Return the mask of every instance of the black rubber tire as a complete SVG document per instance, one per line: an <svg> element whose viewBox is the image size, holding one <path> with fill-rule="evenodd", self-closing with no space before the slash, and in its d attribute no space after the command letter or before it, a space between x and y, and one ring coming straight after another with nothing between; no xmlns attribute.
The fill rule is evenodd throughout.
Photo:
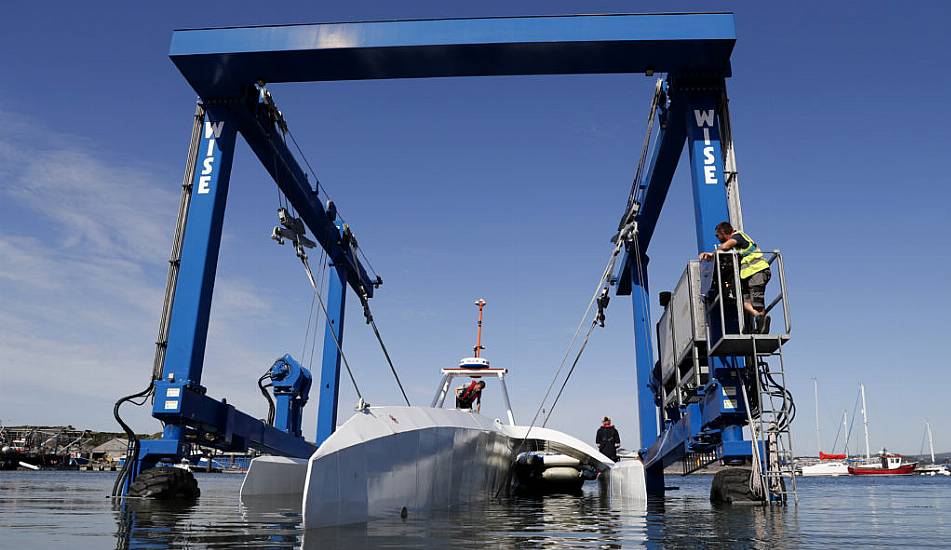
<svg viewBox="0 0 951 550"><path fill-rule="evenodd" d="M748 468L727 468L716 473L711 485L710 496L711 502L715 504L726 504L743 503L762 502L762 499L755 496L750 487L750 483L752 475L752 470Z"/></svg>
<svg viewBox="0 0 951 550"><path fill-rule="evenodd" d="M142 472L136 479L129 488L127 495L133 497L142 497L163 500L194 500L200 496L200 490L193 474L189 471L181 468L169 467L155 467Z"/></svg>

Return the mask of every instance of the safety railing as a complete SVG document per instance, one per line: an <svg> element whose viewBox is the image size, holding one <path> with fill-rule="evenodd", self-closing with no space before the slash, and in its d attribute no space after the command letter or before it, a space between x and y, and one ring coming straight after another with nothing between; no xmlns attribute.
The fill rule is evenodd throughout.
<svg viewBox="0 0 951 550"><path fill-rule="evenodd" d="M782 327L771 326L769 333L759 333L749 314L745 311L743 281L740 275L740 255L734 252L717 252L712 260L701 262L701 273L708 326L709 355L742 355L751 353L751 346L743 343L753 340L761 340L754 347L759 352L768 353L776 351L777 347L789 339L792 325L789 310L783 256L779 250L762 251L763 259L769 266L771 275L770 280L777 278L779 282L778 288L767 283L766 290L773 288L773 292L764 295L765 315L782 319ZM778 307L782 316L775 316Z"/></svg>

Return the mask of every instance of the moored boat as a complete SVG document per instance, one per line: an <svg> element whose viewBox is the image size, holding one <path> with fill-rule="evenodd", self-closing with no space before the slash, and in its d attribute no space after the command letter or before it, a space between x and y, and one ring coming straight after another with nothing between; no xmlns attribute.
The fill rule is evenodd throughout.
<svg viewBox="0 0 951 550"><path fill-rule="evenodd" d="M884 451L880 454L878 462L872 462L848 467L848 472L853 475L910 475L914 473L918 462L904 462L904 457L896 453L888 453Z"/></svg>
<svg viewBox="0 0 951 550"><path fill-rule="evenodd" d="M937 464L934 451L933 436L931 429L930 422L926 421L926 432L929 444L931 463L923 465L919 464L915 471L920 475L925 475L934 476L936 475L951 476L951 468L946 464Z"/></svg>
<svg viewBox="0 0 951 550"><path fill-rule="evenodd" d="M801 468L801 475L805 477L832 476L845 476L850 475L849 466L845 461L822 461L816 464L805 466Z"/></svg>

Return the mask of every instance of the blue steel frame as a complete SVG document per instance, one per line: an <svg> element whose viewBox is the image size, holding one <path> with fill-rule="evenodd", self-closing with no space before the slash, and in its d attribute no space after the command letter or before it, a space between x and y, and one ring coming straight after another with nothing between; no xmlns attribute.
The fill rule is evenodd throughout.
<svg viewBox="0 0 951 550"><path fill-rule="evenodd" d="M721 103L725 95L725 81L721 78L694 78L670 75L664 83L666 103L660 111L661 123L635 199L640 206L636 216L639 248L629 247L620 263L617 291L619 295L631 294L634 302L635 336L637 343L637 376L642 450L648 475L648 490L663 490L663 468L693 452L715 452L718 457L728 460L749 459L752 455L751 442L743 439L742 428L747 422L737 371L744 364L741 358L710 357L710 382L699 391L700 402L666 409L663 426L658 426L658 390L653 379L654 357L651 343L654 328L648 312L649 289L638 273L638 264L646 266L647 258L644 252L649 245L685 143L688 148L694 208L697 252L712 251L717 244L714 228L718 222L730 219L720 135L720 116L725 111Z"/></svg>
<svg viewBox="0 0 951 550"><path fill-rule="evenodd" d="M143 443L150 460L184 453L186 428L200 426L208 432L225 432L231 440L250 441L245 435L255 433L254 443L280 455L306 456L314 447L300 438L257 422L224 403L207 397L200 383L221 231L236 134L240 133L324 248L334 268L330 279L328 315L319 393L317 442L321 442L335 430L340 358L334 338L342 345L347 285L363 298L372 298L374 285L342 235L342 227L323 206L283 139L280 122L260 99L258 83L497 75L628 73L666 73L670 76L722 79L730 75L730 55L736 39L732 13L691 13L685 14L568 16L365 22L184 30L174 31L169 56L201 98L207 112L188 217L162 380L158 382L153 415L167 423L162 440ZM627 261L621 284L635 287L634 298L642 440L651 443L657 438L656 414L648 382L652 357L648 287ZM645 192L658 213L685 138L685 129L674 123L666 128L652 159ZM657 218L641 220L643 254ZM705 203L717 200L703 187L703 206L698 206L698 220L714 213ZM692 131L691 150L697 145L697 133ZM691 103L704 106L705 97Z"/></svg>

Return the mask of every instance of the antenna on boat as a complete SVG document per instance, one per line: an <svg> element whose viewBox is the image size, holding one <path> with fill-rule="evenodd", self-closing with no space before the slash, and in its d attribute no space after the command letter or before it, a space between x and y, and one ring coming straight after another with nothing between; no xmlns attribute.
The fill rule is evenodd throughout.
<svg viewBox="0 0 951 550"><path fill-rule="evenodd" d="M479 313L477 325L477 339L476 344L473 349L474 351L474 357L479 358L482 350L485 349L481 344L481 337L483 321L483 309L487 302L481 298L474 303L479 309Z"/></svg>

